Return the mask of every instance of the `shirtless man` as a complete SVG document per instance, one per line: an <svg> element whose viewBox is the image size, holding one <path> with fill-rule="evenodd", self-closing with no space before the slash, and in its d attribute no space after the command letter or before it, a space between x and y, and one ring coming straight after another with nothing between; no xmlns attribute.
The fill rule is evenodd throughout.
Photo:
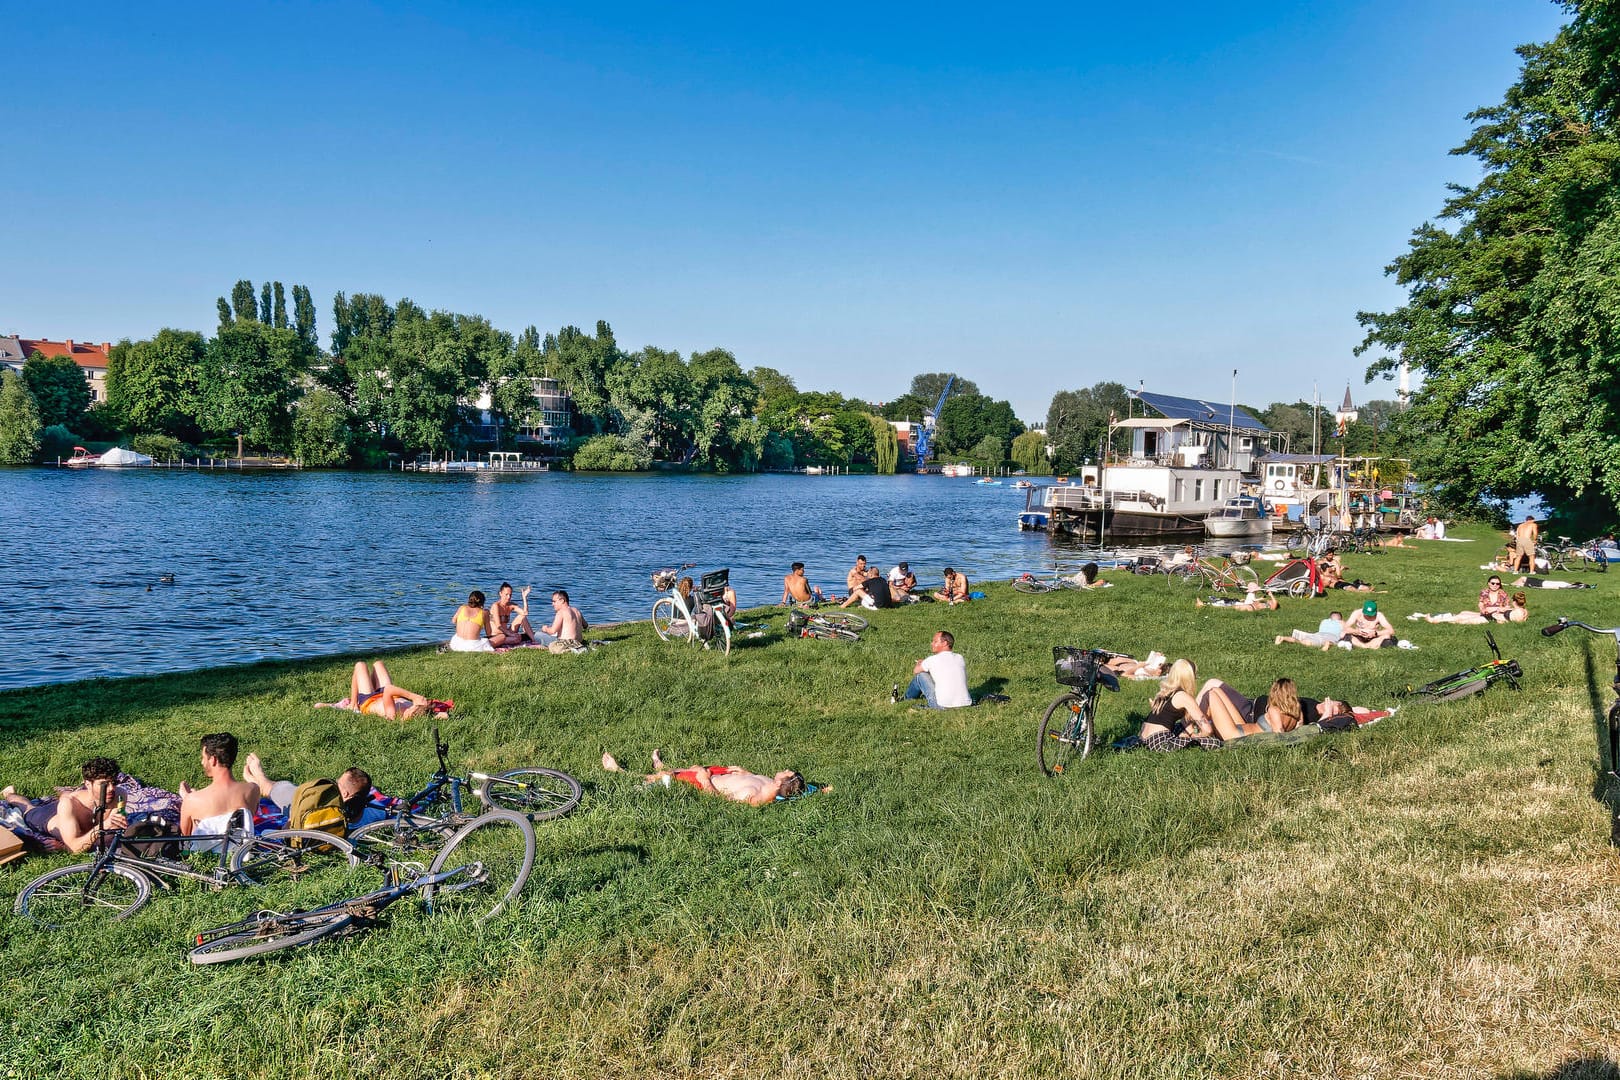
<svg viewBox="0 0 1620 1080"><path fill-rule="evenodd" d="M548 645L559 641L573 645L583 645L583 636L587 623L579 610L571 605L567 592L559 589L552 593L554 619L535 634L535 641Z"/></svg>
<svg viewBox="0 0 1620 1080"><path fill-rule="evenodd" d="M186 782L181 782L180 828L182 835L208 835L225 833L231 814L244 809L250 818L260 801L260 790L256 784L235 779L232 772L238 752L238 741L234 735L227 733L205 735L201 740L200 763L210 782L204 787L196 790Z"/></svg>
<svg viewBox="0 0 1620 1080"><path fill-rule="evenodd" d="M1539 527L1532 514L1527 514L1524 519L1514 530L1512 538L1516 551L1512 570L1518 571L1521 567L1533 574L1536 570L1535 559L1536 546L1539 540Z"/></svg>
<svg viewBox="0 0 1620 1080"><path fill-rule="evenodd" d="M857 555L853 568L846 574L846 592L852 595L862 586L868 577L867 560L864 555Z"/></svg>
<svg viewBox="0 0 1620 1080"><path fill-rule="evenodd" d="M60 841L67 850L77 853L86 851L93 845L96 835L94 817L98 796L110 810L104 816L104 828L121 829L128 824L119 806L120 798L116 788L120 768L114 759L97 757L86 760L81 769L82 787L60 793L57 797L30 803L7 792L6 799L24 810L25 821L29 828Z"/></svg>
<svg viewBox="0 0 1620 1080"><path fill-rule="evenodd" d="M509 583L502 583L498 591L498 598L491 610L492 621L491 643L496 646L514 646L535 638L534 631L529 621L528 598L533 588L526 586L521 590L521 604L513 604L513 586Z"/></svg>
<svg viewBox="0 0 1620 1080"><path fill-rule="evenodd" d="M354 828L386 820L389 814L383 808L370 802L373 784L370 774L360 768L351 766L338 776L335 782L344 804L343 808L349 828ZM249 753L244 760L243 775L245 780L257 786L265 798L284 811L290 808L299 786L288 780L275 781L270 778L257 754Z"/></svg>
<svg viewBox="0 0 1620 1080"><path fill-rule="evenodd" d="M1342 640L1357 648L1379 648L1394 640L1394 630L1387 618L1378 609L1376 601L1367 600L1359 611L1353 613L1344 623L1344 634Z"/></svg>
<svg viewBox="0 0 1620 1080"><path fill-rule="evenodd" d="M852 587L849 596L841 606L845 608L859 602L864 608L879 609L893 607L895 603L889 582L877 567L869 567L864 579Z"/></svg>
<svg viewBox="0 0 1620 1080"><path fill-rule="evenodd" d="M784 589L779 604L785 606L792 604L814 605L826 602L826 598L819 588L811 586L807 580L802 562L791 563L790 573L783 578Z"/></svg>
<svg viewBox="0 0 1620 1080"><path fill-rule="evenodd" d="M667 767L655 749L652 756L656 772L644 776L645 784L662 783L667 787L676 780L689 784L698 790L757 807L770 804L779 797L790 798L805 792L805 782L801 774L793 770L784 770L771 777L756 774L737 766L721 766L715 765L676 770ZM603 753L602 764L604 770L611 772L626 772L610 753Z"/></svg>

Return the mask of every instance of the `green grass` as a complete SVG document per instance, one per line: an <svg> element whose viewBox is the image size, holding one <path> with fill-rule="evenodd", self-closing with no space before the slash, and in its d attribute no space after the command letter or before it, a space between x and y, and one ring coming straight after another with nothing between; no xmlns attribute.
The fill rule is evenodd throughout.
<svg viewBox="0 0 1620 1080"><path fill-rule="evenodd" d="M1049 646L1068 643L1185 656L1250 694L1289 673L1309 692L1385 705L1392 691L1488 658L1480 629L1405 623L1405 613L1471 607L1496 537L1463 531L1479 540L1350 559L1350 573L1380 583L1379 603L1420 650L1325 654L1270 642L1353 598L1295 601L1261 615L1192 608L1192 592L1133 577L1104 592L1026 597L992 584L987 602L878 613L860 644L781 639L781 617L726 658L656 641L646 624L615 628L590 656L393 654L388 663L401 684L458 703L442 724L454 761L475 768L539 764L566 768L586 782L586 801L572 817L540 826L537 868L517 911L485 927L429 917L402 903L369 936L264 962L194 970L184 960L188 935L278 898L181 886L124 923L71 940L0 917L6 1009L0 1013L0 1077L453 1076L953 1076L1615 1076L1620 910L1593 730L1612 668L1605 642L1534 632L1558 613L1614 623L1619 572L1590 592L1532 593L1532 624L1496 629L1505 653L1525 664L1526 687L1445 705L1411 703L1378 726L1293 747L1098 756L1049 781L1034 766L1035 724L1054 695ZM362 763L391 792L417 787L433 766L427 721L402 724L308 707L344 693L352 657L122 681L97 681L0 695L4 781L28 791L74 780L82 758L109 752L152 783L196 782L196 738L224 728L294 780ZM600 772L603 749L640 768L656 745L674 762L798 768L832 792L758 811ZM888 705L887 696L941 625L956 633L975 689L1008 693L1011 704L938 714ZM1134 731L1155 685L1136 682L1101 702L1106 740ZM28 879L69 856L0 868L0 895L9 900Z"/></svg>

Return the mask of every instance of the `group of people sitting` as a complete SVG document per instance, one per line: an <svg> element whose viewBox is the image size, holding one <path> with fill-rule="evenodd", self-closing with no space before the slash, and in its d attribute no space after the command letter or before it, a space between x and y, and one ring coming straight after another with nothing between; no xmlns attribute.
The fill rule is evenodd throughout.
<svg viewBox="0 0 1620 1080"><path fill-rule="evenodd" d="M885 574L877 565L871 565L865 555L858 555L846 576L846 590L844 596L830 596L809 582L802 562L792 562L789 573L783 577L783 590L779 602L782 606L833 604L846 608L857 604L869 609L883 609L927 599L954 604L967 603L972 595L967 577L952 567L945 567L943 588L930 593L919 592L916 575L905 561L900 561Z"/></svg>
<svg viewBox="0 0 1620 1080"><path fill-rule="evenodd" d="M199 788L182 781L178 793L152 787L121 771L117 760L94 756L81 766L81 785L30 800L8 786L1 791L0 823L15 830L42 850L87 851L96 841L96 810L101 809L101 827L112 831L152 824L150 835L224 836L234 823L244 831L259 827L283 827L299 785L270 779L257 755L247 754L241 780L234 775L240 745L232 733L207 734L200 741L200 765L207 782ZM336 779L346 821L352 827L385 819L393 803L374 789L368 772L351 766ZM192 851L209 850L206 846L194 845Z"/></svg>
<svg viewBox="0 0 1620 1080"><path fill-rule="evenodd" d="M1341 611L1333 611L1320 622L1316 631L1311 632L1295 629L1288 635L1276 636L1274 644L1296 643L1327 650L1336 646L1348 650L1354 648L1374 649L1401 645L1387 617L1379 610L1377 602L1369 599L1347 619Z"/></svg>
<svg viewBox="0 0 1620 1080"><path fill-rule="evenodd" d="M533 588L526 586L520 592L520 602L513 601L513 586L509 583L501 583L494 606L486 607L486 595L477 589L471 592L466 603L457 608L453 616L454 633L448 644L449 650L459 652L485 652L530 645L547 647L556 652L577 651L585 648L583 636L588 624L577 608L572 605L566 590L558 589L551 594L553 619L538 630L531 625L528 600Z"/></svg>
<svg viewBox="0 0 1620 1080"><path fill-rule="evenodd" d="M1198 684L1196 666L1188 659L1178 659L1171 665L1150 705L1138 737L1143 748L1166 753L1196 745L1206 749L1217 749L1226 742L1263 732L1288 733L1303 725L1347 717L1352 723L1359 712L1343 700L1301 698L1291 678L1276 678L1265 695L1251 701L1217 678Z"/></svg>

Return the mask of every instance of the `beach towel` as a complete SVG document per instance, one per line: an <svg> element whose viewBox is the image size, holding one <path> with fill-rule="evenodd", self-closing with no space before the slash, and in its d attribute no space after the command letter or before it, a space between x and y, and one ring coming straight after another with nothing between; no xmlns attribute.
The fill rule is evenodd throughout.
<svg viewBox="0 0 1620 1080"><path fill-rule="evenodd" d="M791 802L806 798L821 792L830 792L834 789L829 785L819 785L806 781L804 792L791 796L776 796L775 803Z"/></svg>

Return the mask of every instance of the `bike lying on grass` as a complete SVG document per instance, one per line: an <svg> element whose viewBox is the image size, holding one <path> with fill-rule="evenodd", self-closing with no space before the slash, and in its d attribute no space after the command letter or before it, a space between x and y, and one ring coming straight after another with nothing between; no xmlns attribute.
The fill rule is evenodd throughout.
<svg viewBox="0 0 1620 1080"><path fill-rule="evenodd" d="M400 812L385 820L357 828L348 837L364 857L384 848L393 855L437 849L451 834L478 816L464 808L463 792L471 790L485 809L513 811L534 822L562 817L579 806L583 788L577 779L563 771L535 766L493 774L473 771L464 777L451 774L447 762L448 745L441 740L438 727L431 731L439 766L423 790L406 800Z"/></svg>
<svg viewBox="0 0 1620 1080"><path fill-rule="evenodd" d="M1492 633L1486 630L1485 637L1495 659L1418 687L1409 686L1398 692L1401 696L1423 696L1440 701L1452 701L1478 694L1498 682L1505 682L1514 690L1520 690L1519 681L1524 674L1517 660L1504 660Z"/></svg>
<svg viewBox="0 0 1620 1080"><path fill-rule="evenodd" d="M444 844L426 870L410 862L391 862L385 888L308 911L281 913L264 909L242 920L200 932L188 956L195 966L244 959L361 932L375 924L386 907L412 893L420 893L424 908L435 914L460 914L481 921L494 917L519 895L532 869L536 847L533 827L524 815L495 809L465 824Z"/></svg>
<svg viewBox="0 0 1620 1080"><path fill-rule="evenodd" d="M860 631L869 627L869 621L861 616L840 612L818 612L795 608L788 614L787 633L789 637L812 638L828 640L860 641Z"/></svg>
<svg viewBox="0 0 1620 1080"><path fill-rule="evenodd" d="M1096 710L1099 685L1115 692L1120 689L1118 678L1104 666L1105 662L1118 654L1102 650L1058 646L1053 649L1056 681L1070 689L1051 703L1042 718L1038 735L1038 764L1047 776L1061 775L1070 761L1084 760L1096 745Z"/></svg>
<svg viewBox="0 0 1620 1080"><path fill-rule="evenodd" d="M124 830L104 828L106 795L102 792L94 816L96 855L88 862L49 870L24 886L15 903L15 913L51 930L103 918L116 922L130 917L150 899L154 887L170 890L172 881L192 880L214 889L235 885L254 885L311 878L324 869L349 870L360 864L349 842L325 832L287 829L253 835L245 811L231 821L224 835L129 837ZM203 870L190 859L206 855L218 855L214 865Z"/></svg>

